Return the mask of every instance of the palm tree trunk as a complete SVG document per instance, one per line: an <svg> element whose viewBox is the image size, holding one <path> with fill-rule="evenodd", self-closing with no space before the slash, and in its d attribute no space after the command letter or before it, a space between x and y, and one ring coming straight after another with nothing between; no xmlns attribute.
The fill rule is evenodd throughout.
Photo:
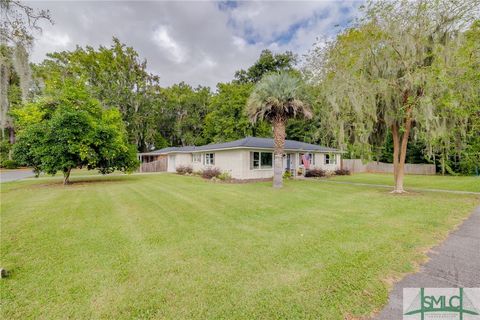
<svg viewBox="0 0 480 320"><path fill-rule="evenodd" d="M274 141L274 171L273 188L281 188L283 185L283 159L285 140L286 133L285 130L286 129L285 120L280 118L278 118L273 121Z"/></svg>

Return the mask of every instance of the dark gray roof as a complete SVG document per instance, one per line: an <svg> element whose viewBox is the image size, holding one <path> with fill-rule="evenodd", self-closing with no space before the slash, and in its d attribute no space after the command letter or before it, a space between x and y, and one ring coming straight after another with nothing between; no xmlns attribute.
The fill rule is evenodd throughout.
<svg viewBox="0 0 480 320"><path fill-rule="evenodd" d="M145 153L146 154L156 154L179 153L187 153L204 151L228 149L238 148L267 149L274 149L274 140L270 138L247 137L242 139L223 143L210 144L201 146L170 147ZM342 152L337 149L291 140L285 140L285 150L300 151L337 152Z"/></svg>

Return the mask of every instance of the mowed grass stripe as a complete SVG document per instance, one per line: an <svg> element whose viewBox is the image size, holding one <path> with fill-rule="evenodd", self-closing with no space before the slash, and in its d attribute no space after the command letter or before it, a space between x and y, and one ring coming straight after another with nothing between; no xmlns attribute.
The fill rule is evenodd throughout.
<svg viewBox="0 0 480 320"><path fill-rule="evenodd" d="M404 181L404 186L407 191L411 188L418 189L432 189L457 191L480 192L480 176L445 176L437 175L433 176L417 175L406 175ZM388 185L393 187L394 183L392 174L373 173L357 173L357 174L346 176L334 176L329 179L335 181L350 182L371 184L384 185Z"/></svg>
<svg viewBox="0 0 480 320"><path fill-rule="evenodd" d="M10 291L16 295L15 301L26 304L26 308L36 312L32 314L39 317L46 313L58 318L69 315L69 309L58 308L59 305L67 305L77 303L85 303L88 298L85 293L96 289L97 280L104 279L114 275L119 270L109 267L106 271L102 268L109 259L117 260L119 256L114 247L109 247L108 242L123 243L122 234L115 232L114 221L108 210L99 210L99 206L109 206L109 201L102 201L98 193L94 192L88 195L91 201L86 201L82 196L82 190L76 190L67 188L51 193L56 196L37 208L37 212L44 220L40 223L29 224L30 217L21 220L28 236L17 239L24 241L26 251L21 253L23 261L19 261L10 268L13 278L17 273L24 274L19 280L25 284L22 291ZM21 203L28 203L28 199L51 198L46 190L32 190L27 199L22 199ZM37 286L40 282L46 284L45 290L40 293ZM35 305L30 302L30 296L37 296ZM24 311L21 307L14 311ZM23 211L22 205L17 211ZM101 260L95 259L101 255ZM14 254L18 247L14 247ZM13 218L18 220L18 215Z"/></svg>

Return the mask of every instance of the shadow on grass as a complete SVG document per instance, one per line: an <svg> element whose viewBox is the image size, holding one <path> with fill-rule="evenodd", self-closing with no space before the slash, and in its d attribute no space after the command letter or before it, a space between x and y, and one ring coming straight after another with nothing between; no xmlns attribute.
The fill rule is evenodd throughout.
<svg viewBox="0 0 480 320"><path fill-rule="evenodd" d="M108 182L131 181L137 181L142 179L142 177L137 175L127 175L129 174L122 175L116 174L118 175L98 175L90 177L71 177L70 179L70 183L66 186L83 184L100 183ZM59 182L63 185L63 181Z"/></svg>
<svg viewBox="0 0 480 320"><path fill-rule="evenodd" d="M79 187L88 185L99 184L111 184L138 181L142 179L142 176L132 175L98 175L90 177L71 177L69 184L65 185L63 183L63 179L61 178L58 180L52 181L52 183L44 184L43 185L51 186L66 187L64 188L73 187Z"/></svg>
<svg viewBox="0 0 480 320"><path fill-rule="evenodd" d="M54 176L46 179L42 178L38 180L32 179L15 182L14 184L2 186L2 193L4 193L20 189L56 188L75 188L89 185L102 184L107 185L121 183L128 183L138 181L142 179L142 177L137 175L122 175L119 174L115 175L97 175L89 177L70 177L70 183L66 185L63 184L63 176Z"/></svg>

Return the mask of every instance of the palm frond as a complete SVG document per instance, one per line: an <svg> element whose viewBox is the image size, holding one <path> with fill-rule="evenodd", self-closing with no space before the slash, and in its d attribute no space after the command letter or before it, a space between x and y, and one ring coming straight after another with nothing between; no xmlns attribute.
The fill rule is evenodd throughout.
<svg viewBox="0 0 480 320"><path fill-rule="evenodd" d="M281 119L285 120L291 118L301 117L312 118L312 111L308 102L309 98L304 84L300 77L294 75L289 72L280 72L267 75L257 84L247 102L247 112L251 121L264 120L271 121L274 119Z"/></svg>

